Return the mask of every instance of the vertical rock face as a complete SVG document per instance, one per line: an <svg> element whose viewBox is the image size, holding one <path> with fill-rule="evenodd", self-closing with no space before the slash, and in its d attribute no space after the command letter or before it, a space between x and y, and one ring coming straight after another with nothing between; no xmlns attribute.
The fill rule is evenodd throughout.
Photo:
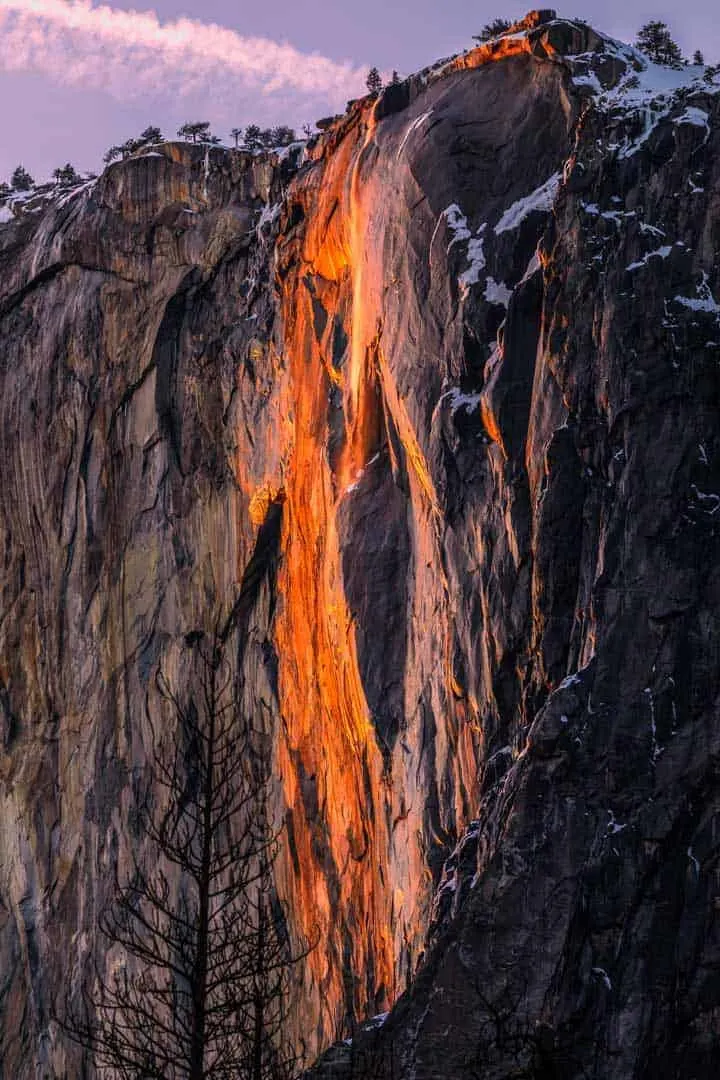
<svg viewBox="0 0 720 1080"><path fill-rule="evenodd" d="M250 501L281 451L274 432L273 362L268 344L274 314L263 209L280 197L284 165L237 154L169 146L156 153L112 167L93 186L0 229L2 295L0 504L3 556L0 644L0 930L3 1067L22 1076L64 1076L64 1048L53 1040L52 1016L89 970L98 916L117 862L126 865L127 846L141 843L133 830L133 812L144 763L153 750L145 712L147 699L156 710L154 678L160 661L177 687L185 676L178 665L184 636L228 615L244 582L256 616L246 656L248 709L272 700L273 665L266 638L271 600L267 585L271 559L254 548L272 532L251 524ZM254 582L244 572L257 564L269 570Z"/></svg>
<svg viewBox="0 0 720 1080"><path fill-rule="evenodd" d="M303 161L174 146L113 166L92 186L0 228L0 526L3 538L0 623L0 984L2 1061L20 1077L73 1074L51 1016L86 971L109 875L131 846L137 785L152 744L147 718L159 663L180 684L182 640L222 618L242 688L242 708L273 734L276 817L286 825L277 883L296 931L317 942L297 987L296 1029L311 1049L328 1044L355 1018L386 1010L416 977L383 1026L356 1040L371 1075L675 1077L675 1053L704 1076L716 1044L715 939L718 451L718 99L715 86L698 81L658 99L647 64L587 28L537 13L513 33L353 106L306 151ZM333 1061L359 1075L354 1048Z"/></svg>

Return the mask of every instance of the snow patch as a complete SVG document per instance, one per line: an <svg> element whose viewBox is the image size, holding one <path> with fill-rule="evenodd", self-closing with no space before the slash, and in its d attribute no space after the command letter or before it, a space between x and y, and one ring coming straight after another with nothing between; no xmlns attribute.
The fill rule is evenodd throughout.
<svg viewBox="0 0 720 1080"><path fill-rule="evenodd" d="M267 203L263 207L256 226L256 234L259 241L262 240L263 231L266 225L274 224L278 217L281 211L282 203L277 203L273 204Z"/></svg>
<svg viewBox="0 0 720 1080"><path fill-rule="evenodd" d="M486 285L484 296L488 303L501 306L507 309L513 290L507 287L504 282L496 282L493 277L487 276Z"/></svg>
<svg viewBox="0 0 720 1080"><path fill-rule="evenodd" d="M474 411L478 408L481 398L481 394L469 394L462 392L459 388L455 387L450 389L443 394L440 400L441 402L450 399L451 413L454 414L462 408L468 414Z"/></svg>
<svg viewBox="0 0 720 1080"><path fill-rule="evenodd" d="M647 265L649 259L655 256L665 259L669 256L673 248L673 245L665 245L648 253L644 256L642 260L631 263L625 268L629 271L633 271Z"/></svg>
<svg viewBox="0 0 720 1080"><path fill-rule="evenodd" d="M512 204L504 213L495 227L496 235L518 228L522 222L529 214L536 211L547 212L551 210L560 186L561 176L560 172L556 172L549 177L539 188Z"/></svg>
<svg viewBox="0 0 720 1080"><path fill-rule="evenodd" d="M484 222L478 230L477 234L468 241L467 255L469 266L459 278L460 287L463 298L467 295L470 287L478 282L481 271L485 268L486 262L483 247L483 239L482 234L487 226Z"/></svg>
<svg viewBox="0 0 720 1080"><path fill-rule="evenodd" d="M612 992L612 986L610 978L606 970L600 967L593 967L591 970L593 975L595 975L600 978L608 990Z"/></svg>
<svg viewBox="0 0 720 1080"><path fill-rule="evenodd" d="M483 235L488 223L481 224L474 237L469 227L467 219L458 205L454 202L444 210L439 217L431 241L431 248L441 223L445 220L452 236L447 248L448 255L454 244L461 242L467 243L467 257L469 266L459 277L460 292L463 299L467 296L470 286L478 282L480 275L486 264L483 246Z"/></svg>
<svg viewBox="0 0 720 1080"><path fill-rule="evenodd" d="M703 312L720 315L720 306L715 299L709 286L707 274L703 272L703 280L696 288L698 296L694 298L680 295L675 295L674 300L689 309L698 312Z"/></svg>
<svg viewBox="0 0 720 1080"><path fill-rule="evenodd" d="M71 190L63 194L55 200L55 204L58 208L62 208L78 196L87 194L96 185L96 180L92 180L75 187Z"/></svg>
<svg viewBox="0 0 720 1080"><path fill-rule="evenodd" d="M439 216L431 241L431 248L441 222L445 220L450 231L453 235L447 249L448 254L455 243L469 240L472 234L468 226L467 218L462 212L458 204L452 203Z"/></svg>
<svg viewBox="0 0 720 1080"><path fill-rule="evenodd" d="M608 810L609 819L607 827L607 835L614 835L623 831L627 828L627 824L618 823L615 819L614 813L612 810Z"/></svg>
<svg viewBox="0 0 720 1080"><path fill-rule="evenodd" d="M641 234L649 234L658 237L665 237L666 233L662 229L645 222L641 222L640 229Z"/></svg>
<svg viewBox="0 0 720 1080"><path fill-rule="evenodd" d="M709 117L707 112L697 107L688 106L683 114L674 120L676 125L686 124L703 127L709 135Z"/></svg>

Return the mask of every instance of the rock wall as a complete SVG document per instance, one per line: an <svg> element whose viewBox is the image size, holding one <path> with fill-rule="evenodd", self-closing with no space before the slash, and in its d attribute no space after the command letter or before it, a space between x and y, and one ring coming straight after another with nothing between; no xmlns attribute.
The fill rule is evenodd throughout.
<svg viewBox="0 0 720 1080"><path fill-rule="evenodd" d="M170 145L112 166L97 182L0 227L0 525L3 541L0 629L0 1028L3 1065L19 1077L73 1075L73 1060L51 1017L86 973L110 871L133 844L133 801L152 738L147 721L158 664L181 684L183 639L222 620L242 688L242 707L273 735L276 815L286 826L276 880L297 932L317 941L297 986L296 1030L311 1052L403 995L388 1020L334 1055L332 1069L409 1077L672 1076L677 1053L702 1076L717 1042L714 962L717 662L718 234L717 87L690 72L659 89L646 62L587 28L537 13L512 33L354 105L301 154L259 156Z"/></svg>

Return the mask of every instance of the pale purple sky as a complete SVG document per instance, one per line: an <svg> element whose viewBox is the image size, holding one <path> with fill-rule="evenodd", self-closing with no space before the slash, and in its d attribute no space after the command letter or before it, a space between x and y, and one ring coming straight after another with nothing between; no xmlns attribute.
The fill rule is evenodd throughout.
<svg viewBox="0 0 720 1080"><path fill-rule="evenodd" d="M87 0L0 0L0 98L3 120L0 142L0 180L20 161L41 180L55 167L69 160L80 170L99 169L105 148L136 134L151 122L171 136L184 120L207 119L224 139L235 125L288 123L296 126L344 108L345 100L362 92L367 65L408 73L440 57L472 45L472 35L494 16L519 17L532 5L526 0L503 2L456 0L235 0L156 0L111 2L104 6ZM720 29L715 0L688 0L682 7L667 0L575 0L560 13L585 18L602 30L628 41L647 18L666 19L685 52L702 48L708 62L720 60Z"/></svg>

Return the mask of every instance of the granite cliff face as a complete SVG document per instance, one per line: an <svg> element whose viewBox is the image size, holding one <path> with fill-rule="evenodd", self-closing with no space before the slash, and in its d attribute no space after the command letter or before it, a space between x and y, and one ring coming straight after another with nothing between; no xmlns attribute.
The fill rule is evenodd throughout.
<svg viewBox="0 0 720 1080"><path fill-rule="evenodd" d="M113 166L96 182L0 226L0 525L3 547L0 625L0 1005L3 1067L19 1077L76 1075L79 1066L51 1019L86 971L110 874L132 843L137 782L152 746L146 714L159 664L180 685L184 640L221 620L237 671L243 706L273 738L275 815L287 828L276 880L297 932L318 940L297 986L296 1030L313 1052L397 1001L391 1015L324 1059L325 1076L638 1078L712 1075L720 1040L717 938L719 614L720 330L718 88L699 71L667 72L582 26L537 13L512 33L351 106L315 142L284 157L169 145Z"/></svg>

